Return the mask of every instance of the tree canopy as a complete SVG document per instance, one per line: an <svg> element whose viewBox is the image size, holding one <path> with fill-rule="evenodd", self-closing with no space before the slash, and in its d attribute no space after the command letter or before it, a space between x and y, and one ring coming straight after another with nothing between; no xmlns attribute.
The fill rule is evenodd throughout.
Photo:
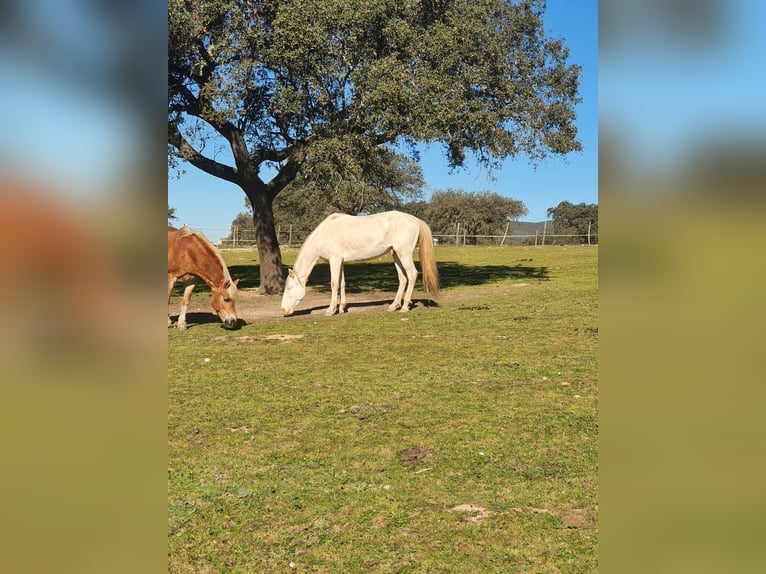
<svg viewBox="0 0 766 574"><path fill-rule="evenodd" d="M502 235L508 222L527 214L527 209L521 201L505 197L493 192L486 191L478 192L466 192L462 190L449 189L435 192L425 207L423 215L435 234L455 235L459 223L459 232L467 234L469 243L476 244L476 235Z"/></svg>
<svg viewBox="0 0 766 574"><path fill-rule="evenodd" d="M336 182L370 183L384 158L395 149L407 149L414 154L417 142L442 143L449 166L462 167L468 154L488 168L498 168L504 159L522 154L534 162L553 154L564 155L581 149L574 124L580 68L567 63L568 51L561 38L548 38L543 31L544 0L503 1L499 0L297 0L169 0L168 101L168 139L170 163L180 158L210 174L240 186L252 205L261 266L261 291L278 292L283 279L272 205L277 195L299 176L330 190Z"/></svg>

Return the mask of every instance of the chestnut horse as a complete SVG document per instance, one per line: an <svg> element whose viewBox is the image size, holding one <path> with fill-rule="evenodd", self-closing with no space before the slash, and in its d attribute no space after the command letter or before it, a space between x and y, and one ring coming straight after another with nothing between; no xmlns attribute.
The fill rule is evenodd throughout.
<svg viewBox="0 0 766 574"><path fill-rule="evenodd" d="M186 313L195 284L201 280L207 284L212 292L212 306L226 329L234 329L238 323L236 311L237 287L239 280L232 280L223 259L215 247L200 233L184 225L180 230L168 225L168 305L170 301L173 286L178 279L184 286L183 298L176 328L186 330ZM167 326L173 325L169 314Z"/></svg>
<svg viewBox="0 0 766 574"><path fill-rule="evenodd" d="M354 216L338 213L334 213L321 222L305 241L286 280L281 306L284 316L290 316L306 294L306 283L310 274L319 258L328 260L331 271L331 302L325 314L333 315L338 307L340 314L345 311L346 303L344 262L370 259L382 255L388 251L392 253L399 280L399 286L395 297L388 310L408 311L418 272L413 261L412 253L417 244L423 275L423 287L433 301L438 295L438 272L435 260L431 230L425 222L412 215L396 211L390 211L366 216ZM336 306L340 287L340 307Z"/></svg>

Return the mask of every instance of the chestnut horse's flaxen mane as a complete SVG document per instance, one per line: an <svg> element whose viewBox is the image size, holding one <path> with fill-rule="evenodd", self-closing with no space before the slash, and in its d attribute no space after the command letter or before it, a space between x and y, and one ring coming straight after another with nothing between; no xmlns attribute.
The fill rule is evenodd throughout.
<svg viewBox="0 0 766 574"><path fill-rule="evenodd" d="M184 225L178 230L181 237L197 236L208 251L213 257L215 257L222 267L224 275L224 283L232 281L228 269L220 253L203 234L185 225Z"/></svg>

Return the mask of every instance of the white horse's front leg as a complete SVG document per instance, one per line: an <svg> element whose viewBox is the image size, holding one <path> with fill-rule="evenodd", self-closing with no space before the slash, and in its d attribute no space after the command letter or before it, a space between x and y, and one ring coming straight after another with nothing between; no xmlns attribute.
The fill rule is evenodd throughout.
<svg viewBox="0 0 766 574"><path fill-rule="evenodd" d="M336 260L330 260L331 280L331 298L330 305L326 311L326 315L331 316L335 314L337 307L339 283L342 266L342 260Z"/></svg>
<svg viewBox="0 0 766 574"><path fill-rule="evenodd" d="M406 276L403 271L402 264L400 259L396 252L392 252L393 258L394 258L395 268L397 272L399 280L399 286L396 295L392 304L388 307L388 311L397 311L401 306L402 295L403 295L406 284Z"/></svg>
<svg viewBox="0 0 766 574"><path fill-rule="evenodd" d="M185 287L180 311L177 326L178 330L184 330L187 328L186 319L186 314L190 301L191 295L195 285L192 283Z"/></svg>

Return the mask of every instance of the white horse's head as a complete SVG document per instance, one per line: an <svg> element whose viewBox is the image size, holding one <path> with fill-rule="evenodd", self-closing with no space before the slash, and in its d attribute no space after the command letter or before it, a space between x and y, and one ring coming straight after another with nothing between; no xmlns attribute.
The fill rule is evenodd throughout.
<svg viewBox="0 0 766 574"><path fill-rule="evenodd" d="M284 316L288 316L292 315L295 309L305 296L306 288L292 269L289 270L285 285L281 306L282 311Z"/></svg>

